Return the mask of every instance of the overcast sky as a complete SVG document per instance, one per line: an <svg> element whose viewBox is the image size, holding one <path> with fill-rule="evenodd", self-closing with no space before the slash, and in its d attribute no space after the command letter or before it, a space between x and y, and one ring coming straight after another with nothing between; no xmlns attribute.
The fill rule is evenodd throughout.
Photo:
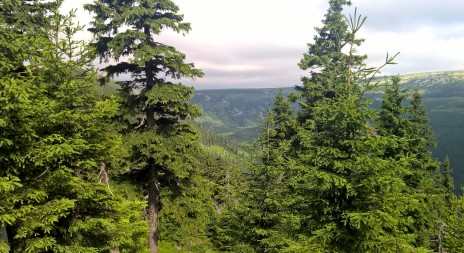
<svg viewBox="0 0 464 253"><path fill-rule="evenodd" d="M191 22L192 31L184 37L170 32L165 32L159 40L172 45L186 54L189 62L193 62L205 72L205 76L195 81L183 80L184 84L193 85L200 89L236 88L279 87L294 86L300 84L300 77L306 74L296 66L307 49L307 43L311 43L315 34L314 27L319 27L328 6L327 0L175 0L185 17L185 21ZM401 52L397 59L398 64L385 69L383 74L402 74L435 71L464 70L464 1L460 0L353 0L353 5L345 10L346 14L354 12L354 7L358 8L358 13L368 17L360 35L367 40L360 48L358 52L368 54L368 66L381 65L387 52L391 54ZM78 15L80 22L84 24L90 20L89 14L80 8L84 1L65 0L65 8L79 8Z"/></svg>

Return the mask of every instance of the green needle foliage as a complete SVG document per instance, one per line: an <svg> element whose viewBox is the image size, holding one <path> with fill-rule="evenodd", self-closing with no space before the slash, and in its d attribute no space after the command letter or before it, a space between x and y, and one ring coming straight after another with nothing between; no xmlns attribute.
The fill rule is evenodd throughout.
<svg viewBox="0 0 464 253"><path fill-rule="evenodd" d="M422 102L420 93L414 92L408 106L403 106L407 96L406 92L400 90L399 79L395 77L392 80L392 85L387 87L385 91L382 106L378 123L379 129L379 134L386 136L392 135L402 139L400 145L392 146L389 150L386 155L397 160L402 160L406 158L414 159L408 168L409 172L404 178L407 187L404 188L405 193L414 197L418 202L418 206L413 206L404 214L414 219L414 223L407 226L410 233L414 235L415 239L415 245L425 247L434 247L431 241L438 236L441 217L446 210L444 199L445 193L443 187L438 184L440 176L438 172L439 166L438 162L432 158L429 148L435 145L430 127L428 125L428 119Z"/></svg>
<svg viewBox="0 0 464 253"><path fill-rule="evenodd" d="M347 69L348 65L352 69L363 67L363 62L366 56L360 55L355 55L355 50L354 46L358 46L364 41L353 36L356 32L350 33L349 28L349 24L345 21L345 17L342 12L344 6L350 6L352 1L342 0L329 0L329 8L322 21L323 25L321 28L315 28L316 34L314 37L314 43L308 45L308 52L304 54L298 66L303 70L309 70L310 77L302 77L302 86L296 86L297 96L293 99L302 98L300 102L302 109L299 116L301 121L311 117L312 111L312 106L323 98L333 98L338 97L350 91L347 88L349 82L353 82L353 76ZM351 46L350 54L346 54L342 49L346 48L347 46ZM360 23L354 28L359 30Z"/></svg>
<svg viewBox="0 0 464 253"><path fill-rule="evenodd" d="M443 178L442 182L446 192L446 198L449 203L453 197L454 185L454 181L451 175L452 171L449 158L448 156L445 156L444 163L443 161L443 166L444 168L442 173L443 177Z"/></svg>
<svg viewBox="0 0 464 253"><path fill-rule="evenodd" d="M263 130L256 142L253 151L254 156L249 164L249 170L246 178L249 183L245 187L239 190L240 203L229 206L219 218L219 224L218 235L215 241L220 250L230 252L281 252L294 242L291 236L294 224L298 223L293 214L290 207L293 201L289 196L289 167L292 167L292 160L285 156L290 150L290 141L285 139L285 134L296 120L291 113L286 115L280 114L290 112L289 105L281 95L275 101L276 105L273 111L269 111L267 115L263 120Z"/></svg>
<svg viewBox="0 0 464 253"><path fill-rule="evenodd" d="M217 252L332 252L336 253L393 252L463 252L463 225L464 199L454 196L449 159L445 160L443 173L439 174L439 163L432 157L430 149L435 144L420 93L416 91L411 96L399 86L399 78L394 77L386 85L380 110L371 109L371 101L364 95L378 87L375 77L386 66L394 63L395 56L387 56L384 64L377 68L365 68L365 56L356 54L356 49L364 41L356 36L366 19L356 13L345 18L341 11L352 2L344 0L329 0L329 8L299 66L310 73L290 98L285 98L280 91L263 121L263 128L250 153L242 152L225 139L220 139L203 129L204 148L199 144L199 133L191 120L201 114L200 109L190 103L194 89L176 82L180 79L202 77L203 73L185 60L186 55L156 39L166 29L183 34L191 30L172 0L100 0L84 6L95 15L89 30L97 37L91 46L73 38L83 27L73 22L74 10L65 16L58 12L63 1L14 0L0 2L0 155L0 252ZM120 96L98 96L97 83L104 84L115 76L120 78ZM91 63L97 56L108 65L102 69L106 77L98 78ZM299 101L302 110L296 114L289 101Z"/></svg>
<svg viewBox="0 0 464 253"><path fill-rule="evenodd" d="M96 35L95 47L100 58L106 62L112 60L111 64L104 68L108 78L128 73L131 79L120 82L126 138L131 151L129 170L126 174L131 174L148 193L149 239L149 252L158 252L158 241L160 237L159 213L162 208L161 196L171 200L191 186L198 185L197 158L199 150L198 135L194 128L185 122L184 119L198 117L201 109L189 103L193 93L193 89L171 81L184 77L193 78L200 77L204 74L191 63L185 63L185 56L173 47L159 42L154 38L167 29L184 34L190 30L190 24L183 22L183 15L179 13L179 8L170 0L132 0L128 1L104 0L85 5L86 9L94 13L94 19L89 30ZM163 207L177 208L173 201ZM187 208L192 208L196 203L190 203Z"/></svg>
<svg viewBox="0 0 464 253"><path fill-rule="evenodd" d="M377 126L379 135L395 135L401 137L405 137L406 133L406 118L405 120L406 109L404 104L407 97L406 91L401 89L399 83L401 78L397 77L392 77L391 84L386 87L383 93L383 97L382 101L381 110L379 113L379 118Z"/></svg>
<svg viewBox="0 0 464 253"><path fill-rule="evenodd" d="M294 194L288 197L301 200L294 207L298 212L302 224L296 232L300 234L305 243L293 249L297 251L308 252L426 252L430 244L422 240L426 237L430 243L432 228L424 227L423 219L438 217L430 212L435 207L423 205L427 200L431 201L437 192L432 170L421 173L420 186L422 195L418 195L419 189L410 185L418 164L426 163L433 167L435 163L431 159L423 141L416 145L417 155L405 155L403 151L410 150L413 143L405 138L411 138L408 129L418 129L425 132L426 127L421 120L406 120L405 115L408 111L402 104L406 94L397 88L398 80L393 80L394 86L385 92L385 100L380 113L370 108L370 101L363 95L377 86L372 79L385 65L394 64L394 57L387 57L385 63L378 68L365 68L363 61L366 57L355 55L356 49L363 41L355 36L366 19L356 14L344 20L341 12L344 5L349 5L348 1L329 1L330 6L323 22L323 27L317 30L314 44L309 44L309 50L300 63L300 67L305 70L310 70L310 77L302 79L304 86L297 88L302 110L300 114L300 126L295 137L298 141L294 185ZM424 115L420 115L420 102L412 102L408 115L423 119ZM413 234L423 228L427 231L419 235ZM377 121L380 128L375 128ZM412 216L418 212L419 217Z"/></svg>
<svg viewBox="0 0 464 253"><path fill-rule="evenodd" d="M120 240L120 230L126 230L126 225L118 214L125 210L137 208L135 202L126 201L122 207L117 199L122 199L112 193L107 185L99 182L99 168L106 163L108 171L122 139L113 129L112 118L117 115L119 104L114 98L100 99L95 92L96 76L89 63L94 59L94 52L82 42L73 39L75 33L83 28L72 22L74 13L64 16L59 13L61 2L23 1L9 1L1 5L1 35L12 39L9 44L2 40L1 52L12 52L5 55L5 65L1 68L0 91L0 150L1 182L0 226L6 234L1 246L2 251L21 252L95 252L108 251L125 245L129 247L133 242ZM125 231L130 238L138 228Z"/></svg>

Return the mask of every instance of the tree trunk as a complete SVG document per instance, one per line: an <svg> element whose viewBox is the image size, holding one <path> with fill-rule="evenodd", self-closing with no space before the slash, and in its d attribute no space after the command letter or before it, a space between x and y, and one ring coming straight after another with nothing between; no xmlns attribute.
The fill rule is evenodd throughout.
<svg viewBox="0 0 464 253"><path fill-rule="evenodd" d="M0 241L5 241L3 242L8 243L8 234L6 228L6 226L0 226Z"/></svg>
<svg viewBox="0 0 464 253"><path fill-rule="evenodd" d="M160 200L159 191L158 172L156 168L153 164L150 164L149 178L148 195L148 203L149 225L149 237L148 239L149 249L151 253L158 253L158 247L159 235L158 224L159 206Z"/></svg>

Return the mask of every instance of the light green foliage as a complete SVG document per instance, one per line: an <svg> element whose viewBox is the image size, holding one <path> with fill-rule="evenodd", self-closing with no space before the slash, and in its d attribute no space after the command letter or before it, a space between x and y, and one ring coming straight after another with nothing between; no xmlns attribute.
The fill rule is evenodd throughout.
<svg viewBox="0 0 464 253"><path fill-rule="evenodd" d="M462 215L464 211L464 200L462 196L458 197L452 196L449 199L447 212L448 216L444 216L441 221L439 229L440 235L437 239L439 239L445 252L460 252L464 251L464 221Z"/></svg>
<svg viewBox="0 0 464 253"><path fill-rule="evenodd" d="M93 60L93 52L81 41L76 41L72 38L82 27L76 26L72 20L74 13L64 16L59 14L60 1L44 3L35 0L29 5L21 1L9 1L2 6L2 34L15 38L12 45L2 44L2 49L13 51L6 61L12 63L1 69L0 91L1 117L0 161L2 184L1 189L1 227L6 225L11 252L98 252L122 245L132 245L133 241L125 241L118 237L116 231L125 230L126 236L130 236L137 231L127 229L118 213L125 208L115 200L121 197L112 194L107 186L98 182L98 168L102 163L111 164L122 138L113 131L111 120L117 114L119 105L114 98L100 99L94 91L96 76L89 63ZM126 201L125 205L134 208L135 203ZM9 19L12 11L15 18ZM23 33L14 33L19 28Z"/></svg>
<svg viewBox="0 0 464 253"><path fill-rule="evenodd" d="M113 192L112 203L114 210L108 218L106 222L110 221L108 229L100 232L109 238L111 248L119 250L122 253L130 253L134 252L147 253L148 251L146 248L148 228L147 227L147 223L143 218L143 211L146 206L146 202L142 200L143 196L140 195L140 190L126 183L117 182L111 186L112 194Z"/></svg>
<svg viewBox="0 0 464 253"><path fill-rule="evenodd" d="M202 169L202 173L205 178L209 180L209 186L212 191L211 200L214 206L216 214L221 214L222 210L228 206L238 204L238 193L241 188L245 187L246 184L244 174L246 169L246 159L245 159L237 154L232 153L232 151L220 146L212 145L212 146L203 146L203 152L200 158L200 162Z"/></svg>
<svg viewBox="0 0 464 253"><path fill-rule="evenodd" d="M408 207L417 205L417 200L403 194L405 183L401 178L409 173L407 169L411 161L407 159L397 161L385 157L385 151L392 145L397 145L401 143L399 139L391 136L377 136L366 122L372 120L373 112L354 99L348 99L344 98L327 101L315 108L313 126L315 130L301 132L305 151L300 154L303 166L299 175L301 182L301 192L307 197L299 209L307 220L307 225L302 227L302 231L313 234L308 241L307 247L311 252L317 249L321 252L383 252L387 249L394 251L407 252L408 248L413 248L411 237L404 233L402 227L410 223L402 214ZM324 131L316 131L317 127Z"/></svg>
<svg viewBox="0 0 464 253"><path fill-rule="evenodd" d="M430 243L432 238L437 237L440 217L440 212L446 212L443 210L444 193L442 187L436 183L439 178L438 170L439 166L437 161L431 157L431 153L428 149L435 144L432 137L432 133L428 123L428 119L420 95L417 91L413 94L410 103L406 108L403 104L407 96L406 91L400 91L399 78L393 78L391 87L387 87L385 91L378 123L379 130L379 134L385 136L392 135L403 140L399 145L391 146L385 155L396 160L402 160L406 158L413 159L408 168L409 172L403 179L406 183L405 192L415 198L418 202L418 206L410 209L403 213L406 215L414 218L414 223L407 226L408 228L415 237L415 245L426 247L435 247Z"/></svg>
<svg viewBox="0 0 464 253"><path fill-rule="evenodd" d="M371 102L363 95L368 91L375 89L378 83L373 83L374 78L383 66L394 63L394 57L387 56L385 64L378 68L365 68L363 62L366 57L354 55L355 49L363 41L355 36L366 19L356 14L345 23L341 16L342 7L349 2L343 1L330 1L330 7L314 44L309 44L309 52L302 61L301 68L310 70L311 78L303 78L303 87L299 88L302 110L299 116L300 124L295 137L298 142L296 155L295 174L291 181L295 190L288 198L299 199L294 208L299 216L301 226L297 230L304 242L301 246L291 245L295 250L311 252L427 252L427 245L417 243L416 235L408 232L408 228L415 225L416 219L403 215L411 210L423 210L422 202L416 199L416 195L407 191L408 182L404 179L412 174L411 170L419 162L415 156L402 156L400 160L388 154L409 143L403 136L395 135L403 129L402 114L406 111L402 106L402 96L398 89L389 90L385 93L389 99L384 106L380 117L383 124L378 131L372 126L378 117L378 112L369 108ZM343 54L343 48L348 48L348 55ZM311 67L318 68L316 73Z"/></svg>

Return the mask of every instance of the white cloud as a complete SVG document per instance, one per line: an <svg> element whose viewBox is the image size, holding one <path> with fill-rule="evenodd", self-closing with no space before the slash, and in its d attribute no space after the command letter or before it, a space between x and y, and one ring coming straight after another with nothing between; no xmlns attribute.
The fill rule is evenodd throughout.
<svg viewBox="0 0 464 253"><path fill-rule="evenodd" d="M236 87L265 87L292 86L298 83L303 72L298 69L297 64L307 48L306 43L311 42L314 35L314 27L319 27L328 6L328 1L320 0L232 0L175 0L186 20L192 24L192 31L184 37L167 31L158 39L175 47L187 55L187 60L194 63L206 73L205 77L194 82L186 80L184 82L201 88ZM417 72L464 69L464 62L461 58L464 52L464 16L458 14L464 7L464 2L456 0L410 0L406 1L392 0L387 1L355 0L346 13L353 13L354 6L358 6L358 12L369 17L361 34L367 40L359 50L369 56L368 65L380 65L385 57L386 52L394 53L401 52L397 59L398 65L387 67L384 72L390 74L401 74ZM84 24L90 20L90 15L80 7L84 1L65 0L66 8L79 8L78 17Z"/></svg>

